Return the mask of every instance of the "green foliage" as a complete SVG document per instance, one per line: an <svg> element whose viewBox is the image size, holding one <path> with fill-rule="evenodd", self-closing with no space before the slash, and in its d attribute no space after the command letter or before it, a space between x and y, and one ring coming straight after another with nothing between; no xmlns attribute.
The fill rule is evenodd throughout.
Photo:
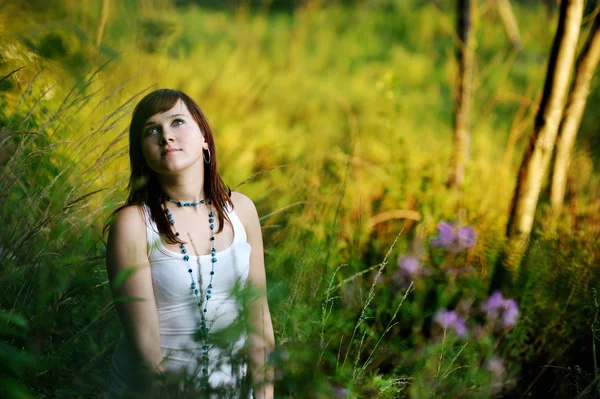
<svg viewBox="0 0 600 399"><path fill-rule="evenodd" d="M54 16L38 14L32 6L21 19L13 7L0 10L0 214L0 282L5 289L0 297L1 385L7 397L94 397L104 391L110 357L120 330L105 277L102 226L109 213L124 197L127 168L125 133L133 104L151 86L180 88L199 101L215 130L221 172L227 183L255 199L262 220L271 310L279 349L273 356L278 396L315 397L485 397L523 391L567 397L581 393L594 374L591 287L598 286L599 187L594 149L578 149L573 161L566 210L559 223L551 222L543 207L538 211L537 235L518 274L516 299L522 314L512 330L495 325L480 309L487 299L490 270L503 243L503 230L514 177L516 156L504 163L506 138L520 107L531 108L541 87L555 22L539 23L540 6L515 6L526 50L512 55L496 13L483 10L478 23L472 158L462 199L445 187L450 157L454 63L453 11L442 3L400 0L293 9L242 8L233 12L224 8L172 7L169 2L113 2L100 47L93 45L101 4L54 2ZM479 240L474 248L456 253L429 245L437 223L447 218L474 225ZM469 333L465 339L434 321L439 309L455 310L464 317ZM407 280L397 263L398 255L416 255L424 273ZM581 136L592 140L594 113L587 112ZM534 115L530 111L521 122L525 133ZM585 371L577 379L569 371L577 366ZM598 103L597 93L592 93L588 110ZM515 154L528 140L518 141ZM556 389L544 381L558 380Z"/></svg>

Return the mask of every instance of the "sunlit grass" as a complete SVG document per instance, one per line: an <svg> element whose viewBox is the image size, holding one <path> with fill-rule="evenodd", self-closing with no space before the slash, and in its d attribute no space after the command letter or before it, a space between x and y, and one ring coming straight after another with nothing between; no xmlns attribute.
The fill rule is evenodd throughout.
<svg viewBox="0 0 600 399"><path fill-rule="evenodd" d="M270 11L188 7L176 9L167 2L114 2L100 49L93 45L101 3L57 2L55 20L28 8L26 18L16 18L20 8L3 8L0 13L0 36L0 77L25 66L6 80L11 86L0 93L1 168L2 275L8 293L1 300L7 343L1 355L13 359L6 386L50 396L85 397L102 390L112 348L120 330L106 285L100 229L110 211L124 199L128 170L126 130L131 109L142 92L163 86L182 89L198 101L214 127L222 176L232 188L257 173L238 189L255 200L262 220L271 305L278 342L290 359L280 366L279 394L302 394L308 385L325 398L340 392L361 397L461 395L484 397L515 386L520 364L531 360L553 362L573 345L561 335L591 343L589 316L592 310L588 285L597 282L598 194L600 187L591 157L583 150L575 156L567 211L558 227L550 223L542 205L533 245L518 281L522 317L514 330L465 341L431 326L435 310L485 301L490 270L503 240L503 231L516 172L535 112L523 112L522 135L505 161L506 143L518 108L531 109L542 85L554 22L538 23L542 7L514 7L522 29L525 51L512 54L495 11L482 9L477 29L477 66L471 159L462 198L446 186L452 147L453 82L455 71L452 11L434 4L405 0L347 8L336 5ZM427 245L439 221L444 218L475 226L479 243L462 256L438 253ZM421 247L432 274L416 278L410 292L397 278L397 256ZM499 383L485 365L495 355L506 361L508 373ZM40 53L39 48L62 40L63 52ZM473 272L459 278L445 271L465 267ZM469 327L480 325L482 316L475 312L466 320ZM588 346L581 350L591 360Z"/></svg>

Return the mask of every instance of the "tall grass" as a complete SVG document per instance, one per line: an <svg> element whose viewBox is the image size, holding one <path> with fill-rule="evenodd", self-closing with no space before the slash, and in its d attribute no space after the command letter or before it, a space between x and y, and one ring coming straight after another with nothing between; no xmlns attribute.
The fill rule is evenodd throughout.
<svg viewBox="0 0 600 399"><path fill-rule="evenodd" d="M106 283L101 226L109 212L123 199L127 168L125 131L132 106L143 92L154 87L178 87L199 101L214 128L222 173L227 183L254 198L262 218L270 303L279 350L274 355L277 395L303 397L487 397L505 392L541 393L558 396L582 394L597 373L591 328L594 311L590 288L598 284L599 184L592 158L585 150L577 150L566 212L558 224L551 222L541 206L533 244L517 279L520 318L514 329L496 328L478 308L486 299L489 270L503 242L503 230L515 172L525 140L516 140L512 151L505 147L516 114L524 138L531 123L552 36L552 20L539 24L540 7L515 7L523 31L524 53L512 54L493 9L482 9L479 22L472 159L462 200L445 187L451 149L452 82L455 71L452 11L439 2L391 1L347 6L314 4L289 10L174 7L168 2L114 2L100 48L93 45L99 5L56 2L56 19L51 21L29 9L25 18L7 18L15 9L0 10L1 27L12 34L0 37L0 76L7 76L0 85L0 191L2 288L3 384L9 397L90 397L103 392L109 358L120 330ZM475 226L479 242L473 249L455 254L428 245L438 222L444 218ZM434 314L441 308L455 309L465 316L470 331L466 340L435 323ZM400 275L396 257L405 254L418 255L423 273L406 280Z"/></svg>

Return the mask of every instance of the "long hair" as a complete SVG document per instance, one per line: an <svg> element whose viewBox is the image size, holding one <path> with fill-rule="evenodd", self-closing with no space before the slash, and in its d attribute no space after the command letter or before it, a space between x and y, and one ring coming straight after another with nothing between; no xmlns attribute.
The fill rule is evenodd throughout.
<svg viewBox="0 0 600 399"><path fill-rule="evenodd" d="M129 153L131 172L128 186L129 194L125 204L118 208L112 213L111 217L127 206L147 204L149 208L151 216L158 228L158 233L166 237L167 241L172 244L182 242L174 233L166 215L162 208L162 203L168 199L160 188L156 174L147 164L142 151L143 126L149 118L156 114L165 112L174 107L179 100L183 102L198 125L207 143L210 154L210 162L204 164L204 191L207 199L212 205L217 214L219 225L218 233L222 231L225 218L231 223L225 209L228 204L232 210L231 191L225 184L218 173L216 151L212 131L206 117L196 102L183 92L170 89L159 89L148 94L137 104L133 112L129 133L130 146ZM203 149L203 155L207 157L207 151ZM110 222L105 226L106 230Z"/></svg>

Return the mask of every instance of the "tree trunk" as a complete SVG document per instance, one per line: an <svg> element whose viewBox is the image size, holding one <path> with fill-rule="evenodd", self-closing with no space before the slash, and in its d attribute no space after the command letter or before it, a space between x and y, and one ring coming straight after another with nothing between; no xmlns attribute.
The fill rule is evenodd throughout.
<svg viewBox="0 0 600 399"><path fill-rule="evenodd" d="M102 5L100 21L99 22L96 33L96 42L95 40L96 47L99 47L102 41L105 26L107 22L109 15L110 4L110 0L103 0Z"/></svg>
<svg viewBox="0 0 600 399"><path fill-rule="evenodd" d="M459 65L456 81L456 100L454 120L454 142L453 171L449 181L449 185L461 188L464 182L465 166L469 158L470 126L470 117L472 94L472 81L474 58L474 49L471 28L472 24L473 6L473 0L457 0L457 29L460 42L459 41L457 52L457 57Z"/></svg>
<svg viewBox="0 0 600 399"><path fill-rule="evenodd" d="M517 183L513 197L506 232L508 242L506 262L511 270L519 264L529 239L542 182L552 154L565 103L583 13L584 0L562 0L561 5L558 26L549 61L543 94L528 146L520 167Z"/></svg>
<svg viewBox="0 0 600 399"><path fill-rule="evenodd" d="M568 104L559 129L556 147L556 156L553 169L550 192L550 198L553 214L559 214L562 207L566 188L567 174L571 154L584 112L592 78L600 59L600 14L596 16L585 46L578 58L575 69L575 77L569 97Z"/></svg>
<svg viewBox="0 0 600 399"><path fill-rule="evenodd" d="M504 27L507 35L513 46L517 50L521 50L523 46L519 30L518 24L515 17L509 0L496 0L499 14L503 22Z"/></svg>

